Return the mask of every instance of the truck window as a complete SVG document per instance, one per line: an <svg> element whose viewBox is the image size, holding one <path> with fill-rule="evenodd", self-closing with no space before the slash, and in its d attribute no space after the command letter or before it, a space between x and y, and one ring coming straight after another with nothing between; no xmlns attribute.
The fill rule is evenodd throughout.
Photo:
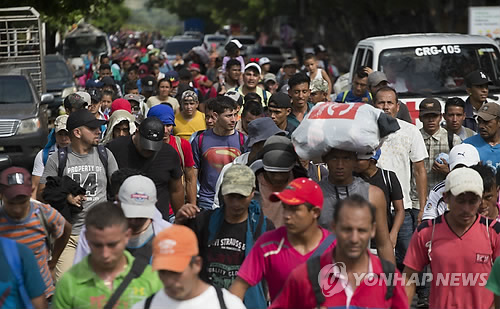
<svg viewBox="0 0 500 309"><path fill-rule="evenodd" d="M365 66L372 67L373 59L373 51L369 49L367 49L365 54L365 58L363 64Z"/></svg>
<svg viewBox="0 0 500 309"><path fill-rule="evenodd" d="M469 72L479 69L483 70L498 87L500 72L498 64L499 52L493 45L437 45L435 46L426 46L390 49L384 51L380 54L378 70L384 72L392 85L401 95L428 94L440 94L453 93L466 95L464 78Z"/></svg>
<svg viewBox="0 0 500 309"><path fill-rule="evenodd" d="M99 55L103 53L107 53L106 36L93 36L87 35L85 36L67 37L64 41L64 53L65 57L70 58L75 57L79 57L83 54L87 54L89 50L95 55Z"/></svg>
<svg viewBox="0 0 500 309"><path fill-rule="evenodd" d="M362 66L363 55L365 51L365 48L361 47L359 49L358 47L358 52L357 52L355 60L354 71L356 71L358 67Z"/></svg>
<svg viewBox="0 0 500 309"><path fill-rule="evenodd" d="M21 103L33 104L32 92L28 83L25 77L21 76L10 76L0 76L0 105L7 104L23 104Z"/></svg>

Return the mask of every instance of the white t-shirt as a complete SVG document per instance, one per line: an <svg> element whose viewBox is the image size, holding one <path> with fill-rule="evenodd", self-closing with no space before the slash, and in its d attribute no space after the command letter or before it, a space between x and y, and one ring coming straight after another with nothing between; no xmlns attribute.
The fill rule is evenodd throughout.
<svg viewBox="0 0 500 309"><path fill-rule="evenodd" d="M165 293L164 289L162 289L156 293L152 300L150 309L161 309L165 308L172 309L190 309L194 308L215 309L219 309L221 308L219 303L215 288L212 285L197 297L183 301L178 301L171 298ZM238 297L223 289L223 296L227 309L244 309L246 308L243 303ZM132 309L143 309L146 301L145 299L133 305Z"/></svg>
<svg viewBox="0 0 500 309"><path fill-rule="evenodd" d="M443 194L445 191L445 181L442 181L434 186L429 193L423 215L422 220L434 219L443 214L447 211L447 204L443 198Z"/></svg>
<svg viewBox="0 0 500 309"><path fill-rule="evenodd" d="M377 166L381 168L395 172L395 173L402 186L404 209L412 209L412 201L410 195L410 179L411 175L410 166L410 162L417 162L426 159L428 155L424 141L420 132L415 125L410 124L402 120L397 119L400 129L394 133L389 135L387 139L383 144L381 148L381 155L378 161Z"/></svg>
<svg viewBox="0 0 500 309"><path fill-rule="evenodd" d="M43 174L44 169L45 165L43 163L43 149L37 153L37 154L34 160L34 164L32 174L33 176L37 176L41 177ZM53 152L57 150L56 144L54 144L49 150L49 155L53 153Z"/></svg>

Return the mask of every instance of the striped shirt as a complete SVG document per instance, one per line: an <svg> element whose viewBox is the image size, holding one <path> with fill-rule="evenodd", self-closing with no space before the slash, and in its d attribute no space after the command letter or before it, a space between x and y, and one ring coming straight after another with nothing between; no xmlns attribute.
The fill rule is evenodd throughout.
<svg viewBox="0 0 500 309"><path fill-rule="evenodd" d="M19 221L13 219L8 216L3 209L0 208L0 236L12 239L29 247L33 252L36 258L40 271L42 277L46 285L45 293L47 298L52 296L55 289L50 271L48 267L49 255L48 249L46 243L46 237L44 227L36 213L41 210L45 216L48 226L52 229L48 232L56 239L62 236L64 230L65 220L63 216L55 209L49 205L43 204L37 201L31 200L29 213L27 217Z"/></svg>

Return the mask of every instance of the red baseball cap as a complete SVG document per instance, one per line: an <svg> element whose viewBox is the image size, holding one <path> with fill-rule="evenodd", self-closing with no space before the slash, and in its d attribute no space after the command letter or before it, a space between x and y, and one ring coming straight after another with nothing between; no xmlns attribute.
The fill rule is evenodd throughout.
<svg viewBox="0 0 500 309"><path fill-rule="evenodd" d="M0 179L1 191L4 196L8 199L13 199L18 196L31 196L32 190L31 174L25 169L20 167L11 167L4 170L0 175Z"/></svg>
<svg viewBox="0 0 500 309"><path fill-rule="evenodd" d="M286 204L291 205L298 205L306 203L306 202L322 209L323 205L323 193L321 189L317 183L311 179L302 177L295 179L289 183L283 191L279 192L273 192L270 197L270 201L274 202L281 201Z"/></svg>
<svg viewBox="0 0 500 309"><path fill-rule="evenodd" d="M124 110L129 112L129 113L133 112L131 110L131 105L129 101L123 98L118 98L113 101L111 107L111 115L114 111L119 110Z"/></svg>

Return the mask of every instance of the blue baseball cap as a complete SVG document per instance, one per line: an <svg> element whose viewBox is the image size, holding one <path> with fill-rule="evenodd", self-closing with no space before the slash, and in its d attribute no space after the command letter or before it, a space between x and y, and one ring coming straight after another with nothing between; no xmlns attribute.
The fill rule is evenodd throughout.
<svg viewBox="0 0 500 309"><path fill-rule="evenodd" d="M376 152L370 159L372 159L376 161L378 161L380 157L381 153L381 149L378 149Z"/></svg>
<svg viewBox="0 0 500 309"><path fill-rule="evenodd" d="M174 125L175 127L175 118L173 108L168 104L160 104L153 106L148 112L147 117L156 117L161 120L164 125Z"/></svg>

